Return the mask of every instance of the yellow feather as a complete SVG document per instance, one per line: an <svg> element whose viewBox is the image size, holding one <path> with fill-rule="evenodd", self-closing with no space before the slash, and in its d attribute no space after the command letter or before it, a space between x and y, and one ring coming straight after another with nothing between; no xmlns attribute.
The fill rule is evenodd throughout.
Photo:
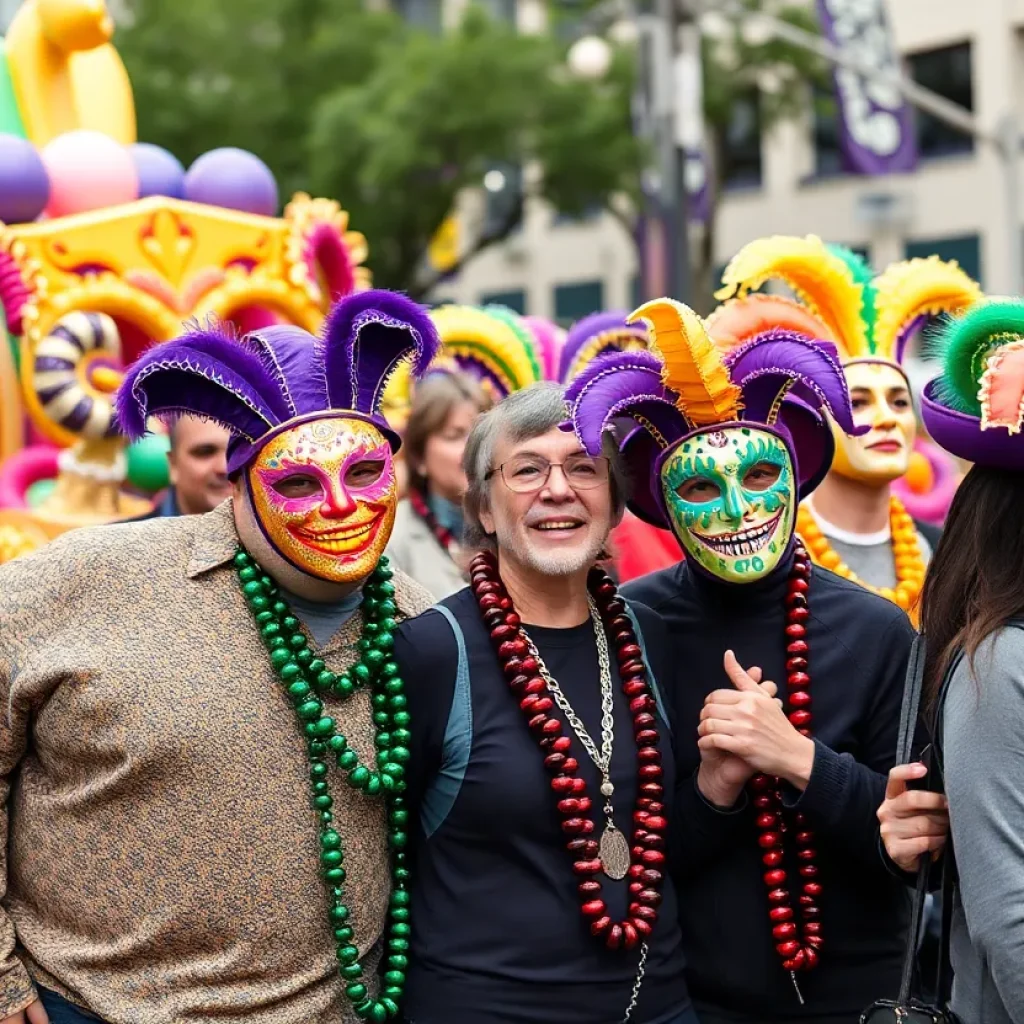
<svg viewBox="0 0 1024 1024"><path fill-rule="evenodd" d="M926 258L917 258L893 264L875 279L877 319L875 329L875 348L880 356L896 361L897 343L903 331L918 316L962 312L982 299L982 289L953 261L943 261L937 255Z"/></svg>
<svg viewBox="0 0 1024 1024"><path fill-rule="evenodd" d="M805 306L826 325L837 344L844 359L855 358L869 354L866 330L862 315L862 290L841 258L831 253L818 237L775 236L754 241L741 249L729 264L723 275L723 286L714 296L721 301L737 295L742 297L773 279L779 279L790 287Z"/></svg>
<svg viewBox="0 0 1024 1024"><path fill-rule="evenodd" d="M663 362L662 379L665 384L679 395L678 407L694 426L705 426L736 419L741 411L741 391L731 381L721 356L714 346L700 317L686 306L667 297L646 303L629 316L628 322L642 321L647 324Z"/></svg>

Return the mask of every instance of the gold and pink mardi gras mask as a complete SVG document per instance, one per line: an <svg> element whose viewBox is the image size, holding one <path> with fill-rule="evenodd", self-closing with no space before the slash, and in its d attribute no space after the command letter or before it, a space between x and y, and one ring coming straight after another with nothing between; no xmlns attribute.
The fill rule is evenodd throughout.
<svg viewBox="0 0 1024 1024"><path fill-rule="evenodd" d="M118 415L128 436L145 434L147 417L188 413L220 422L233 432L228 451L228 475L243 479L257 521L270 544L289 563L309 576L336 583L356 583L372 573L390 537L398 498L394 456L401 441L380 413L385 386L404 360L411 360L413 378L420 377L438 350L438 335L426 311L402 295L384 291L367 291L344 298L329 313L320 341L297 327L275 325L237 339L217 329L196 330L145 354L129 371L118 397Z"/></svg>
<svg viewBox="0 0 1024 1024"><path fill-rule="evenodd" d="M340 583L359 581L369 575L383 553L393 528L397 501L397 484L390 443L376 427L362 420L339 417L306 422L277 435L261 451L247 473L247 483L258 522L274 549L295 567L313 577Z"/></svg>

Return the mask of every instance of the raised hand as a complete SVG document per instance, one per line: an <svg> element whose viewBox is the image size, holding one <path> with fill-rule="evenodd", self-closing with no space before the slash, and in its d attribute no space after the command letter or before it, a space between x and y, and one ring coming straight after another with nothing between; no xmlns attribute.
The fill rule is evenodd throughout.
<svg viewBox="0 0 1024 1024"><path fill-rule="evenodd" d="M923 779L927 774L927 768L920 762L893 767L889 774L884 800L877 813L881 826L881 837L891 859L904 871L912 872L918 869L922 857L929 854L936 860L947 841L949 829L948 803L942 794L906 788L909 780Z"/></svg>
<svg viewBox="0 0 1024 1024"><path fill-rule="evenodd" d="M781 777L799 789L804 789L809 781L814 759L814 746L811 740L803 736L791 725L776 697L774 684L762 683L740 665L731 650L724 655L724 668L735 689L717 690L707 696L701 715L698 745L703 755L712 751L732 755L743 760L751 770Z"/></svg>

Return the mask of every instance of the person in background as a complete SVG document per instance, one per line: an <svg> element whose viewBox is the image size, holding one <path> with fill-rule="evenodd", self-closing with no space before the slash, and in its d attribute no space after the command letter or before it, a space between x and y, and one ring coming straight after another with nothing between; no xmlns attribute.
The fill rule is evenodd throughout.
<svg viewBox="0 0 1024 1024"><path fill-rule="evenodd" d="M910 339L929 316L963 311L982 298L981 288L953 261L917 258L893 264L878 276L856 252L812 237L779 237L756 240L740 250L723 273L722 298L738 294L709 318L709 330L719 345L741 341L742 332L734 328L743 318L758 323L758 330L818 319L811 336L835 342L841 356L856 425L868 429L852 437L835 428L835 455L829 473L798 512L797 529L815 562L899 604L916 624L917 605L928 562L939 536L938 527L914 521L892 489L893 482L906 474L913 454L917 426L908 375L902 364ZM779 280L801 297L796 302L776 296L747 295L771 280Z"/></svg>
<svg viewBox="0 0 1024 1024"><path fill-rule="evenodd" d="M1024 1020L1024 728L1024 531L1020 528L1024 494L1024 407L1021 402L1021 373L1024 366L1024 300L985 302L950 324L939 341L943 372L926 386L922 402L923 419L933 440L950 454L973 463L954 498L926 580L922 601L923 630L927 640L922 701L939 756L945 795L906 787L927 774L923 763L895 767L879 813L886 850L899 868L915 871L922 856L934 855L945 846L948 813L955 873L950 949L954 978L951 1008L965 1024L1022 1024Z"/></svg>
<svg viewBox="0 0 1024 1024"><path fill-rule="evenodd" d="M729 826L730 780L708 766L677 776L671 711L657 681L670 672L665 626L649 609L617 598L615 584L594 566L624 505L623 483L615 460L585 453L572 433L559 429L566 412L558 384L543 383L512 394L478 420L465 451L467 540L475 549L470 585L396 631L395 658L406 680L413 731L410 763L410 848L416 868L412 889L413 933L405 1018L415 1024L602 1024L628 1019L634 1024L696 1024L686 990L674 877L667 865Z"/></svg>
<svg viewBox="0 0 1024 1024"><path fill-rule="evenodd" d="M398 504L395 525L387 552L391 561L440 600L466 586L466 562L461 547L463 527L462 500L467 483L461 460L466 441L478 416L489 404L479 384L465 372L433 372L416 388L411 411L405 430L403 447L408 476L407 496Z"/></svg>
<svg viewBox="0 0 1024 1024"><path fill-rule="evenodd" d="M895 604L813 564L794 528L798 503L820 480L830 465L834 441L826 414L847 431L855 431L844 380L834 347L795 331L768 330L725 359L711 342L705 322L682 304L659 299L632 314L652 330L652 351L604 355L581 374L567 392L574 428L589 454L600 452L613 426L620 439L623 417L634 421L622 451L635 480L632 500L651 519L671 528L686 551L686 561L626 585L622 591L660 615L672 639L671 675L661 684L676 706L680 775L718 756L735 771L750 797L733 817L734 830L702 862L680 873L679 903L689 985L700 1024L841 1024L858 1018L868 992L894 996L898 990L909 911L906 886L889 871L879 851L877 812L894 759L903 681L913 635L908 618ZM784 690L784 707L737 677L738 666L755 666Z"/></svg>
<svg viewBox="0 0 1024 1024"><path fill-rule="evenodd" d="M227 471L227 449L230 433L221 425L213 421L185 415L173 422L168 431L170 443L168 458L171 485L154 514L159 517L208 513L232 494Z"/></svg>

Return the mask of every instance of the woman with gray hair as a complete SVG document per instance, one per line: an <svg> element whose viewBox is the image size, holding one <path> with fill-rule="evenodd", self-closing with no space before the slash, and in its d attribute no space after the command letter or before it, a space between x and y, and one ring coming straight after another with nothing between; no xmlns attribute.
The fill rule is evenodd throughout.
<svg viewBox="0 0 1024 1024"><path fill-rule="evenodd" d="M481 550L471 564L471 584L396 632L395 655L406 681L413 732L408 800L410 853L415 869L411 909L413 923L405 1014L410 1024L695 1024L685 983L675 884L667 866L686 871L731 825L732 812L718 808L730 786L705 768L681 782L677 777L671 716L656 681L669 676L668 639L661 621L643 605L624 602L596 563L624 505L623 483L614 460L587 455L573 434L559 428L566 411L557 385L536 385L511 395L477 422L464 450L466 541Z"/></svg>

